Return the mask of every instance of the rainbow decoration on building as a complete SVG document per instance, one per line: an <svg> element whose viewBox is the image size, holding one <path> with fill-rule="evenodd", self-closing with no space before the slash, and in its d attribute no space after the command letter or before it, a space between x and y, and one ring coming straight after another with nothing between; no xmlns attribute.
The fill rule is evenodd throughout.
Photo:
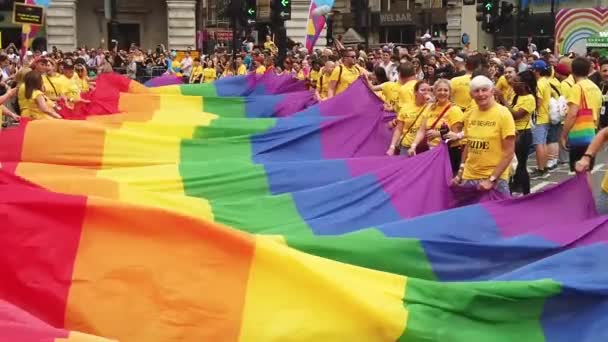
<svg viewBox="0 0 608 342"><path fill-rule="evenodd" d="M315 45L326 23L326 19L325 15L329 13L334 4L334 0L311 0L311 4L309 10L309 14L307 22L306 32L306 38L305 45L309 52L311 52Z"/></svg>
<svg viewBox="0 0 608 342"><path fill-rule="evenodd" d="M576 51L580 49L581 44L589 37L599 35L601 32L608 31L608 8L600 7L595 8L563 9L558 12L556 19L555 35L556 41L555 51L557 51L561 54L566 54L573 50L576 52L586 52L584 51Z"/></svg>

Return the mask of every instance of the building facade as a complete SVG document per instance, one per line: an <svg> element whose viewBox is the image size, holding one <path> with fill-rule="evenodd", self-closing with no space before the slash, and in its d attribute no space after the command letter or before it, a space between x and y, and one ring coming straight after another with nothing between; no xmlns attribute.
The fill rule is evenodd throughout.
<svg viewBox="0 0 608 342"><path fill-rule="evenodd" d="M116 19L118 23L119 35L119 44L122 48L132 43L151 49L160 44L166 44L170 48L183 49L196 46L196 10L197 0L117 0ZM78 46L85 45L90 47L109 46L109 23L104 14L104 0L52 0L47 11L46 24L46 30L48 46L55 46L59 49L70 50Z"/></svg>

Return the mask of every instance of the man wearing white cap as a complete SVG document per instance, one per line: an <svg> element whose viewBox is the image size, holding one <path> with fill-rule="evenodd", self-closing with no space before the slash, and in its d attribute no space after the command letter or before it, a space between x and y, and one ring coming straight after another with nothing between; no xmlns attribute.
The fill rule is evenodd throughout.
<svg viewBox="0 0 608 342"><path fill-rule="evenodd" d="M421 37L421 39L423 43L423 47L429 50L430 54L434 54L436 50L434 45L431 40L432 38L430 34L428 32Z"/></svg>

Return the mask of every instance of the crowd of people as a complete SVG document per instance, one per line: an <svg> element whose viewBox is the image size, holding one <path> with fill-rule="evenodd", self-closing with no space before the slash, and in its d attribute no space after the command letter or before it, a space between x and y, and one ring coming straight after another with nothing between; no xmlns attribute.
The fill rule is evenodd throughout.
<svg viewBox="0 0 608 342"><path fill-rule="evenodd" d="M120 70L131 78L143 81L150 77L163 74L177 74L187 83L208 83L220 78L251 73L289 75L305 81L320 101L330 99L344 91L360 77L366 79L372 90L385 102L385 110L396 112L396 118L388 126L394 132L387 150L388 155L404 154L411 156L440 145L442 140L447 141L455 183L486 190L493 189L503 193L530 193L530 179L545 178L560 164L568 163L571 171L592 168L600 143L591 143L597 132L607 126L608 61L593 53L587 56L558 56L549 50L537 51L533 43L525 49L499 47L490 51L448 48L443 51L435 47L426 34L418 46L409 49L391 44L372 49L346 48L338 41L334 46L309 52L299 44L295 44L277 64L278 49L269 35L260 47L246 41L235 61L226 49L219 48L211 54L204 55L188 49L178 60L176 50L167 51L161 44L154 50L144 50L132 45L128 51L81 48L67 54L53 48L50 52L29 51L22 58L11 45L0 54L0 100L4 116L17 122L21 116L33 119L61 118L57 110L58 102L69 106L84 100L80 95L94 88L96 74ZM537 168L528 173L528 158L534 151ZM608 133L601 131L595 140L603 142L608 137ZM608 180L602 189L608 201Z"/></svg>

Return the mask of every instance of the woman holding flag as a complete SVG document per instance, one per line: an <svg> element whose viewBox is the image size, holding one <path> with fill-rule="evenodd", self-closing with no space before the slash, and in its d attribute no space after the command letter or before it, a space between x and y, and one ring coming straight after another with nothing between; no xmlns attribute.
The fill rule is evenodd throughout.
<svg viewBox="0 0 608 342"><path fill-rule="evenodd" d="M416 83L414 87L415 100L413 105L408 106L402 109L399 113L390 146L386 153L389 155L393 155L397 154L398 149L401 148L408 151L408 154L413 155L410 151L415 150L416 146L413 144L421 124L425 118L425 113L428 104L431 100L431 88L426 81L422 80Z"/></svg>
<svg viewBox="0 0 608 342"><path fill-rule="evenodd" d="M427 108L413 143L408 151L408 155L414 155L418 152L422 152L430 147L431 148L438 146L443 138L448 138L447 134L452 133L451 137L455 140L450 145L450 158L453 172L455 173L458 169L461 161L462 147L460 142L457 138L459 133L462 132L464 124L464 115L462 111L459 107L452 104L450 100L451 94L450 82L445 79L438 79L433 86L433 91L436 101Z"/></svg>

